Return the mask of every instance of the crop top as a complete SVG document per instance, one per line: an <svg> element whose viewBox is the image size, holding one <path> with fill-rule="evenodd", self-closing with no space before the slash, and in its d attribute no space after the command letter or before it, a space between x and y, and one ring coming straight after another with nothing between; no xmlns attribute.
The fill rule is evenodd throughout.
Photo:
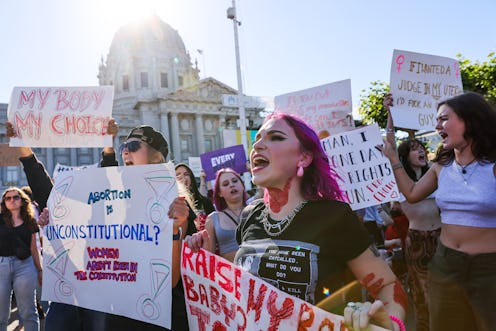
<svg viewBox="0 0 496 331"><path fill-rule="evenodd" d="M224 254L232 251L236 251L239 247L239 246L236 240L236 229L229 230L223 228L220 224L219 213L214 211L213 217L215 233L219 247L219 253Z"/></svg>
<svg viewBox="0 0 496 331"><path fill-rule="evenodd" d="M466 173L463 175L461 167L453 162L441 168L438 180L438 188L436 194L436 202L441 212L441 220L443 224L450 224L475 227L488 228L496 228L496 178L494 174L494 170L495 163L487 163L475 162L465 167Z"/></svg>

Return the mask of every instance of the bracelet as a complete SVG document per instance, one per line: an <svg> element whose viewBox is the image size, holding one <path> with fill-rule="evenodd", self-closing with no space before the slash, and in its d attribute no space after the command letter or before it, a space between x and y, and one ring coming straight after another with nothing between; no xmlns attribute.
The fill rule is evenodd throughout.
<svg viewBox="0 0 496 331"><path fill-rule="evenodd" d="M390 320L395 323L399 326L399 330L402 331L406 331L406 328L404 323L401 319L396 316L392 315L389 315Z"/></svg>
<svg viewBox="0 0 496 331"><path fill-rule="evenodd" d="M395 130L391 128L387 128L386 131L386 133L393 133L394 135L395 131Z"/></svg>
<svg viewBox="0 0 496 331"><path fill-rule="evenodd" d="M177 241L181 239L182 233L182 229L180 226L179 229L177 230L179 230L177 234L173 234L172 239L173 241Z"/></svg>
<svg viewBox="0 0 496 331"><path fill-rule="evenodd" d="M392 169L395 170L402 168L403 168L403 167L402 163L399 163L392 165Z"/></svg>

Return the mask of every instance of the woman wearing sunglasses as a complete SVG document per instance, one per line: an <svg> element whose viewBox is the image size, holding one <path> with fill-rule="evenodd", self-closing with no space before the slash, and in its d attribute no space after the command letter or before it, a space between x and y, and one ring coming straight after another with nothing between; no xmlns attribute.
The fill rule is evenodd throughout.
<svg viewBox="0 0 496 331"><path fill-rule="evenodd" d="M20 189L16 187L10 187L2 194L0 221L0 330L6 330L10 314L12 291L14 291L19 315L24 325L24 330L31 331L39 330L39 320L36 307L35 292L37 281L41 284L42 276L42 270L39 253L36 244L36 234L39 230L34 217L35 213L29 197Z"/></svg>
<svg viewBox="0 0 496 331"><path fill-rule="evenodd" d="M172 203L169 208L168 216L174 220L173 230L172 273L172 330L176 331L189 330L188 326L183 286L180 280L180 259L181 241L184 235L196 232L194 222L194 218L189 217L189 208L184 198L178 197ZM165 163L168 153L168 144L162 134L150 126L139 126L132 129L124 142L119 147L119 153L125 166L152 164ZM105 331L146 330L167 330L158 326L117 315L107 314L105 321ZM113 148L108 147L103 150L101 166L113 166L117 165L116 156ZM109 126L110 130L118 130L115 122L111 121Z"/></svg>
<svg viewBox="0 0 496 331"><path fill-rule="evenodd" d="M81 330L167 330L158 326L119 316L100 312L76 306L55 302L51 302L45 321L45 329L50 331ZM183 198L176 198L169 207L168 216L174 220L173 231L174 235L173 239L172 294L172 330L188 330L186 311L182 284L180 280L180 257L181 241L185 234L196 232L193 220L188 220L189 209ZM139 126L131 130L126 140L119 148L124 166L160 163L165 162L168 152L167 142L161 134L148 126ZM29 185L32 189L34 198L42 208L46 207L46 202L53 186L51 179L43 165L36 157L30 147L20 147L19 151ZM101 165L102 167L119 165L113 147L103 148ZM115 136L118 132L118 125L113 119L108 122L108 134ZM13 138L16 133L11 123L6 122L6 135ZM42 214L46 217L46 209Z"/></svg>

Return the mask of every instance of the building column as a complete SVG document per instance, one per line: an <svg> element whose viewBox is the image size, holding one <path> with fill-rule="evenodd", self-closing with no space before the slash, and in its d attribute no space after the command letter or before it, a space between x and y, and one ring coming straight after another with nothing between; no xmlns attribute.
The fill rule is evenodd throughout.
<svg viewBox="0 0 496 331"><path fill-rule="evenodd" d="M172 152L175 162L179 162L182 160L181 155L181 148L180 144L179 127L178 117L177 113L171 113L171 130L172 148Z"/></svg>
<svg viewBox="0 0 496 331"><path fill-rule="evenodd" d="M220 144L220 148L223 148L227 146L225 146L224 137L224 132L223 132L226 127L226 116L223 114L219 116L219 123L218 132Z"/></svg>
<svg viewBox="0 0 496 331"><path fill-rule="evenodd" d="M205 153L204 135L203 124L203 119L202 114L195 113L195 121L196 135L195 133L197 144L197 149L198 155Z"/></svg>
<svg viewBox="0 0 496 331"><path fill-rule="evenodd" d="M52 173L53 175L54 165L53 149L51 148L47 148L46 151L46 168L51 177Z"/></svg>
<svg viewBox="0 0 496 331"><path fill-rule="evenodd" d="M169 127L168 114L164 112L163 113L161 109L160 118L160 129L165 138L167 142L169 147L169 154L171 151L171 141L169 131Z"/></svg>
<svg viewBox="0 0 496 331"><path fill-rule="evenodd" d="M70 166L79 166L78 162L77 161L77 148L70 148Z"/></svg>

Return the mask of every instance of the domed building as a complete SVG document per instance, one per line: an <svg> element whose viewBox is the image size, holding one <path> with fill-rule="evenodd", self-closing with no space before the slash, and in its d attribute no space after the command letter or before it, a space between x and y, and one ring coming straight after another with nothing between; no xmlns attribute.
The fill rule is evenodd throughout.
<svg viewBox="0 0 496 331"><path fill-rule="evenodd" d="M222 94L237 94L237 90L213 78L199 79L199 72L197 64L193 65L180 34L154 14L146 19L130 23L119 29L113 38L107 58L102 60L99 66L98 79L100 85L114 85L113 116L120 125L119 135L114 142L114 146L118 146L125 138L130 129L138 125L150 125L163 133L169 144L169 159L175 162L188 162L188 158L206 152L231 145L232 141L227 142L223 137L236 136L235 131L239 129L236 124L239 117L237 108L222 107ZM39 160L43 162L49 174L53 173L58 164L66 166L79 166L97 164L101 157L101 148L32 148ZM14 156L8 166L0 167L1 189L12 185L16 186L27 185L24 172ZM246 109L246 123L254 129L260 126L262 119L258 113L263 109ZM0 142L7 143L8 139L5 135L5 127L7 104L0 104L0 117L4 119L0 124Z"/></svg>
<svg viewBox="0 0 496 331"><path fill-rule="evenodd" d="M222 94L237 94L236 90L213 78L200 79L197 64L193 65L180 34L157 16L153 15L147 19L133 22L119 29L112 42L108 56L100 65L98 77L100 85L114 85L114 101L113 116L120 125L119 137L116 137L115 146L122 142L131 128L141 124L150 125L163 133L170 145L170 158L176 162L188 162L188 157L198 156L202 153L224 147L222 134L224 129L235 129L238 116L238 108L226 108L222 106ZM255 126L261 122L257 109L246 109L247 122Z"/></svg>

